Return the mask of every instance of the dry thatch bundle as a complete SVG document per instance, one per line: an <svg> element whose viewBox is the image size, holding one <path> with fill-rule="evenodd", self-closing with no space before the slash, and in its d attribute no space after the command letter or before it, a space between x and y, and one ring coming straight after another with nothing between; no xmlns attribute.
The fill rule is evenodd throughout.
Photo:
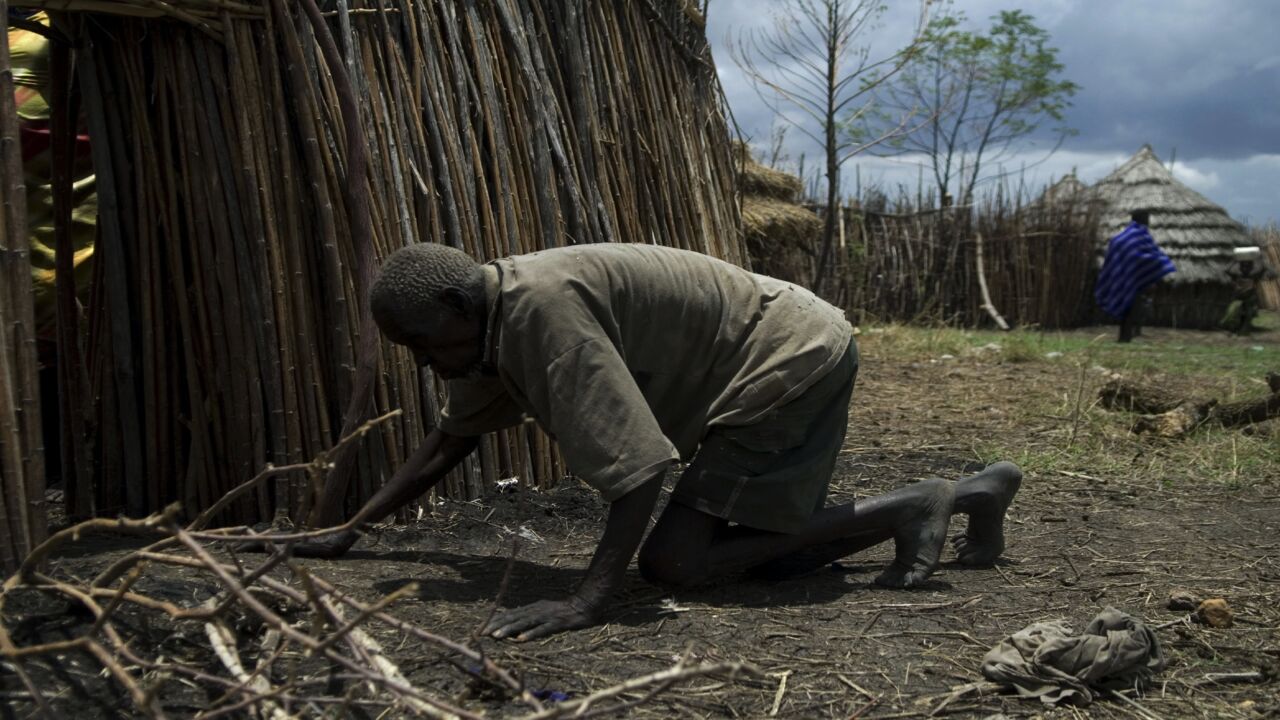
<svg viewBox="0 0 1280 720"><path fill-rule="evenodd" d="M748 238L756 238L791 245L803 245L811 243L816 233L821 231L822 222L815 213L800 205L771 198L755 196L748 196L743 199L742 222L744 232Z"/></svg>
<svg viewBox="0 0 1280 720"><path fill-rule="evenodd" d="M755 161L746 142L735 142L735 153L740 164L739 187L742 193L742 228L745 242L754 271L806 286L811 283L814 252L822 230L822 221L814 212L796 203L803 186L800 179L787 173L767 167Z"/></svg>
<svg viewBox="0 0 1280 720"><path fill-rule="evenodd" d="M1246 231L1219 206L1175 179L1171 171L1163 165L1149 145L1145 145L1134 156L1093 186L1094 195L1105 205L1102 221L1099 253L1105 251L1106 241L1130 222L1130 212L1147 208L1151 214L1151 231L1157 242L1176 264L1177 272L1169 278L1173 285L1192 283L1227 283L1225 272L1232 261L1232 247L1250 244Z"/></svg>
<svg viewBox="0 0 1280 720"><path fill-rule="evenodd" d="M739 140L735 145L735 151L741 164L739 176L739 189L745 197L767 198L795 204L803 188L801 180L794 175L762 165L753 158L748 144Z"/></svg>
<svg viewBox="0 0 1280 720"><path fill-rule="evenodd" d="M811 282L814 250L822 231L822 221L813 211L793 203L768 197L745 196L742 203L742 220L743 234L753 267L756 271L794 283L807 285Z"/></svg>
<svg viewBox="0 0 1280 720"><path fill-rule="evenodd" d="M652 242L695 250L743 265L733 167L722 103L700 18L684 0L645 0L633 3L364 0L338 3L322 14L312 0L16 1L20 7L54 6L59 26L81 46L76 65L94 145L103 235L84 347L60 346L60 356L84 381L86 432L64 456L88 449L94 463L62 463L71 514L146 513L177 499L190 511L205 507L265 463L285 466L317 455L372 410L404 409L389 430L350 456L351 483L337 499L353 506L371 495L431 426L438 390L401 349L380 344L365 315L365 293L377 259L406 244L426 240L445 242L485 259L577 242ZM490 436L445 486L456 497L474 496L495 479L513 476L549 484L565 472L549 439L530 426ZM323 477L283 481L229 508L227 520L269 520L278 510L302 520Z"/></svg>

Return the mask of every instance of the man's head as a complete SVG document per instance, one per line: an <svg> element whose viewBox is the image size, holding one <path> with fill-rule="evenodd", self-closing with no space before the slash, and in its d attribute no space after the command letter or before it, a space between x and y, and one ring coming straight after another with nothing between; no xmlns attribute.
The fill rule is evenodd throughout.
<svg viewBox="0 0 1280 720"><path fill-rule="evenodd" d="M1144 226L1149 226L1150 222L1150 212L1146 209L1136 209L1131 212L1131 219L1132 221Z"/></svg>
<svg viewBox="0 0 1280 720"><path fill-rule="evenodd" d="M463 377L478 368L481 360L486 307L484 276L481 266L464 252L437 243L421 243L398 249L384 261L370 293L371 310L380 329L391 341L409 348L420 366L430 366L445 379Z"/></svg>

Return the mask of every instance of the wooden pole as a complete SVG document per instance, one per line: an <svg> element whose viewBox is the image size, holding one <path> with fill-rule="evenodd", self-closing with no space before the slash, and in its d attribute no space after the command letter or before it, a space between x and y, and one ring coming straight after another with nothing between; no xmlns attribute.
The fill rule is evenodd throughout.
<svg viewBox="0 0 1280 720"><path fill-rule="evenodd" d="M354 383L343 421L341 436L345 437L363 423L371 409L375 375L380 349L379 337L367 297L376 272L367 180L367 149L361 116L352 82L337 46L314 0L302 0L302 4L318 40L329 72L335 84L346 131L346 175L343 187L351 238L356 258L356 282L354 300L358 307L359 339ZM341 523L345 496L357 455L357 445L351 444L341 449L328 476L313 520L328 525Z"/></svg>
<svg viewBox="0 0 1280 720"><path fill-rule="evenodd" d="M10 63L7 31L0 39L0 275L6 287L0 291L0 472L3 476L3 510L0 514L0 563L6 571L46 535L44 462L34 313L28 242L25 187L13 75ZM8 2L0 0L0 15L8 17Z"/></svg>

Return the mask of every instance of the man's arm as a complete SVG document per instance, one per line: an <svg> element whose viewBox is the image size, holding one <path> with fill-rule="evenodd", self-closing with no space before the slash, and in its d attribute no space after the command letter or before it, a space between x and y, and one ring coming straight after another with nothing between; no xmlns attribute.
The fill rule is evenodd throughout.
<svg viewBox="0 0 1280 720"><path fill-rule="evenodd" d="M387 483L365 503L353 519L354 527L360 528L367 523L386 516L428 491L444 478L453 468L475 449L479 441L477 437L459 437L446 434L433 428L418 448L401 466ZM336 557L345 553L359 537L358 530L347 530L317 541L300 544L293 549L297 557Z"/></svg>
<svg viewBox="0 0 1280 720"><path fill-rule="evenodd" d="M665 470L611 503L605 529L583 581L575 593L565 600L544 600L525 606L495 613L482 632L500 638L511 636L520 641L536 639L556 632L588 626L596 622L603 607L621 584L628 566L635 554L653 511L661 486Z"/></svg>

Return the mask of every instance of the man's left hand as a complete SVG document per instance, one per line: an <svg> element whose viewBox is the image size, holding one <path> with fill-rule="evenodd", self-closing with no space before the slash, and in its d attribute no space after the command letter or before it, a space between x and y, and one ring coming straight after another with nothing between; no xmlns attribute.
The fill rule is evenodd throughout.
<svg viewBox="0 0 1280 720"><path fill-rule="evenodd" d="M481 633L498 638L512 637L516 642L538 639L558 632L586 627L596 623L596 612L588 603L575 597L562 601L544 600L517 608L498 611L486 625Z"/></svg>

